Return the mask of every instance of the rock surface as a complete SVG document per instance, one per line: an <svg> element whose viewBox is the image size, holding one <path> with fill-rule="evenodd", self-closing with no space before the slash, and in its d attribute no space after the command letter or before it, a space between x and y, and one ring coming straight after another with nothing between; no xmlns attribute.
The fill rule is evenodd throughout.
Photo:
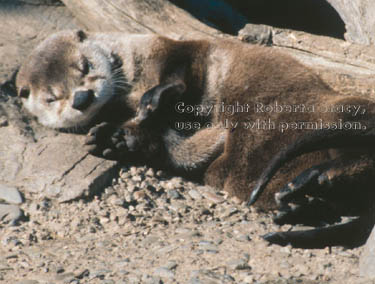
<svg viewBox="0 0 375 284"><path fill-rule="evenodd" d="M126 3L122 1L112 0L107 1L95 0L88 1L80 0L61 0L76 17L85 28L92 31L118 31L134 33L155 33L177 39L184 38L204 38L218 36L225 36L220 32L202 23L183 10L178 8L167 0L141 0L127 0Z"/></svg>
<svg viewBox="0 0 375 284"><path fill-rule="evenodd" d="M21 195L17 188L5 186L5 185L0 184L0 200L1 200L7 203L14 204L21 204L23 200Z"/></svg>
<svg viewBox="0 0 375 284"><path fill-rule="evenodd" d="M334 89L344 95L355 95L367 97L373 97L375 93L373 86L375 83L375 49L371 46L365 46L357 44L352 44L342 40L321 36L314 35L299 31L281 29L268 26L248 24L239 32L239 38L245 42L269 44L281 51L289 54L307 66L313 69L327 83Z"/></svg>
<svg viewBox="0 0 375 284"><path fill-rule="evenodd" d="M0 184L7 187L17 187L25 194L32 194L35 198L44 197L55 198L61 201L67 201L92 194L102 189L111 182L117 173L116 163L99 159L87 154L83 148L83 136L71 134L60 133L45 129L30 120L25 120L21 110L17 105L17 98L8 98L8 101L2 103L0 110L0 116L7 117L8 125L0 128Z"/></svg>
<svg viewBox="0 0 375 284"><path fill-rule="evenodd" d="M23 213L19 207L15 205L1 204L0 205L0 222L9 224L14 225L18 222L23 215Z"/></svg>
<svg viewBox="0 0 375 284"><path fill-rule="evenodd" d="M21 63L35 46L38 43L50 34L59 30L76 28L79 27L69 11L54 0L29 0L25 1L19 0L0 0L0 22L2 27L0 31L0 53L1 57L0 64L0 82L6 79Z"/></svg>
<svg viewBox="0 0 375 284"><path fill-rule="evenodd" d="M327 0L335 9L338 12L345 23L347 31L345 35L346 40L360 44L371 45L375 44L375 36L374 32L375 28L375 20L374 16L375 6L375 2L371 0Z"/></svg>
<svg viewBox="0 0 375 284"><path fill-rule="evenodd" d="M370 236L368 239L363 251L362 255L360 259L360 275L364 277L375 279L375 227L374 227Z"/></svg>

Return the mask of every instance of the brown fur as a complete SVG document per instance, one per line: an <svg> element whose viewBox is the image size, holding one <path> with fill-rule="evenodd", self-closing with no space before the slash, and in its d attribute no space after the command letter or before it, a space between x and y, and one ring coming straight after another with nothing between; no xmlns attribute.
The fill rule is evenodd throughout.
<svg viewBox="0 0 375 284"><path fill-rule="evenodd" d="M242 132L235 130L227 139L224 153L216 160L211 164L206 173L205 180L206 183L225 190L243 200L248 200L250 195L250 191L255 185L256 181L274 155L291 143L305 131L290 130L282 134L277 130L268 131L265 135L264 132L244 130ZM319 164L328 159L336 158L343 155L350 157L354 154L350 151L337 151L334 153L327 151L321 151L317 153L306 154L291 162L278 173L268 186L266 191L258 202L258 206L265 208L274 208L274 194L304 170L314 165ZM369 114L374 115L372 102L357 98L349 98L345 99L334 94L322 94L312 93L309 100L304 100L313 102L317 105L324 103L329 104L341 103L346 104L358 104L366 106ZM349 121L354 119L343 115L337 115L330 114L324 115L313 113L306 115L300 114L288 117L282 114L278 116L271 116L276 121L315 121L320 118L326 121L334 121L340 118ZM366 124L368 115L366 115L355 121L361 121ZM247 119L240 115L235 119ZM256 161L253 163L248 161Z"/></svg>
<svg viewBox="0 0 375 284"><path fill-rule="evenodd" d="M151 36L142 39L129 35L111 35L89 34L82 42L82 37L77 38L73 33L68 33L49 44L44 44L31 55L29 62L24 64L17 79L17 85L20 90L25 87L32 89L30 97L43 96L50 91L44 89L48 86L53 86L58 93L57 98L65 103L59 107L67 107L66 113L73 112L69 107L76 87L89 85L100 76L111 77L106 72L102 74L72 75L83 67L73 65L81 61L75 51L87 41L97 44L104 55L101 59L90 59L105 65L103 60L114 55L122 61L121 71L123 78L129 86L128 90L119 89L102 109L107 116L116 113L116 120L127 120L133 116L139 106L142 95L148 90L157 85L179 80L185 82L186 90L180 100L187 105L199 104L205 106L218 105L222 102L226 105L249 104L251 111L231 115L215 112L208 116L180 115L171 108L158 133L147 128L137 129L135 125L123 124L122 127L131 129L144 149L160 148L165 150L163 159L173 168L183 172L197 171L205 174L204 180L206 184L222 189L243 200L247 200L254 182L275 153L296 139L304 130L291 130L281 133L278 129L270 130L225 129L219 126L227 119L241 123L269 118L277 124L283 122L324 120L329 121L354 119L339 113L272 113L268 114L254 113L253 108L254 103L273 104L277 101L281 104L331 105L336 103L355 104L367 104L367 101L354 98L345 99L331 89L313 72L289 56L278 52L271 48L247 45L239 42L225 40L205 41L176 41L161 37ZM264 208L273 208L273 194L304 169L332 157L326 150L316 154L306 155L290 164L287 168L277 175L266 194L258 205ZM193 133L186 131L177 132L173 130L175 121L197 121L203 124L209 122L214 128L203 128ZM84 118L92 121L99 111L95 110ZM63 125L72 126L80 123L79 117ZM48 107L45 103L34 115L41 116L40 111ZM149 148L146 143L157 141L157 146ZM121 102L112 105L110 101ZM117 87L113 82L112 89Z"/></svg>

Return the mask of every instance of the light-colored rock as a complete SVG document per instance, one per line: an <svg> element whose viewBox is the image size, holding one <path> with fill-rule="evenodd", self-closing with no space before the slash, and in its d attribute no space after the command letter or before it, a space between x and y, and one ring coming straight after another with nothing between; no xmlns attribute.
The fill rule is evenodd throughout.
<svg viewBox="0 0 375 284"><path fill-rule="evenodd" d="M170 269L166 267L158 267L160 268L156 268L154 272L155 275L163 278L172 279L174 278L174 272Z"/></svg>
<svg viewBox="0 0 375 284"><path fill-rule="evenodd" d="M0 127L4 127L8 126L9 122L8 124L8 120L5 116L1 116L3 117L0 117Z"/></svg>
<svg viewBox="0 0 375 284"><path fill-rule="evenodd" d="M17 282L15 283L17 284L36 284L40 283L39 281L35 280L22 280Z"/></svg>
<svg viewBox="0 0 375 284"><path fill-rule="evenodd" d="M190 197L194 199L194 200L198 200L202 199L202 194L197 190L193 189L189 191L189 193Z"/></svg>
<svg viewBox="0 0 375 284"><path fill-rule="evenodd" d="M198 243L198 248L207 252L211 252L216 253L218 252L218 246L214 244L214 243L210 241L203 240Z"/></svg>
<svg viewBox="0 0 375 284"><path fill-rule="evenodd" d="M201 186L199 187L198 188L200 193L208 200L213 203L217 203L218 204L224 202L225 199L221 196L218 195L212 187L206 186Z"/></svg>
<svg viewBox="0 0 375 284"><path fill-rule="evenodd" d="M189 13L177 7L167 0L145 0L141 1L137 0L130 0L123 2L114 0L108 1L92 0L88 2L81 0L63 0L62 2L66 5L86 29L96 31L118 31L134 33L156 33L179 39L180 38L192 38L196 37L205 38L221 34L221 32L204 24L190 15Z"/></svg>
<svg viewBox="0 0 375 284"><path fill-rule="evenodd" d="M300 31L282 29L272 27L272 46L281 51L289 54L294 57L305 65L313 69L327 83L334 89L344 95L374 96L375 92L372 87L375 81L374 77L375 67L374 61L375 55L375 49L371 46L366 46L324 36L315 35ZM259 25L246 25L239 33L241 38L245 40L249 37L257 36L258 29L256 27Z"/></svg>
<svg viewBox="0 0 375 284"><path fill-rule="evenodd" d="M21 63L35 46L38 43L50 34L59 30L78 28L76 21L68 10L64 6L49 5L56 0L30 0L24 1L2 0L0 3L0 18L1 26L6 28L1 29L0 34L0 52L1 56L0 67L0 83L9 76ZM31 5L21 5L28 2Z"/></svg>
<svg viewBox="0 0 375 284"><path fill-rule="evenodd" d="M11 187L1 184L0 185L0 200L4 200L6 203L15 204L21 204L23 201L22 197L19 191L15 187Z"/></svg>
<svg viewBox="0 0 375 284"><path fill-rule="evenodd" d="M242 41L254 44L258 44L267 45L272 43L272 27L265 25L247 24L245 29L240 30L238 34L239 37Z"/></svg>
<svg viewBox="0 0 375 284"><path fill-rule="evenodd" d="M372 45L375 43L375 36L374 32L375 28L375 20L374 16L375 10L375 2L372 0L327 0L335 9L339 14L342 19L345 23L346 29L347 31L345 35L346 40L357 43L361 44Z"/></svg>
<svg viewBox="0 0 375 284"><path fill-rule="evenodd" d="M42 139L36 143L27 147L24 153L24 166L17 178L22 185L27 184L27 190L34 192L40 192L49 197L57 198L61 201L71 200L82 196L91 194L98 191L108 185L116 174L115 163L97 158L87 154L83 148L83 136L64 134L59 134L59 135Z"/></svg>
<svg viewBox="0 0 375 284"><path fill-rule="evenodd" d="M370 236L367 241L360 259L360 275L364 277L375 279L375 227L374 227Z"/></svg>
<svg viewBox="0 0 375 284"><path fill-rule="evenodd" d="M55 198L61 201L72 200L99 191L109 184L118 172L115 162L108 161L88 155L83 147L84 136L57 132L41 127L35 123L26 124L23 119L23 114L15 105L14 99L4 103L5 108L0 108L0 113L12 119L9 126L0 128L0 184L5 184L9 187L16 187L23 193L30 192L39 194L43 197Z"/></svg>
<svg viewBox="0 0 375 284"><path fill-rule="evenodd" d="M249 270L252 268L248 265L248 261L245 259L233 259L231 260L226 263L227 267L233 270Z"/></svg>
<svg viewBox="0 0 375 284"><path fill-rule="evenodd" d="M2 223L6 223L15 224L23 215L22 211L21 210L18 206L14 205L2 204L0 204L0 222Z"/></svg>

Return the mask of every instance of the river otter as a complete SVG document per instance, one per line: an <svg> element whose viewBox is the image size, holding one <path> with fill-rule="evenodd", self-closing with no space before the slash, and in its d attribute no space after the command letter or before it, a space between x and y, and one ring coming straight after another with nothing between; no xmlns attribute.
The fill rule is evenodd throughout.
<svg viewBox="0 0 375 284"><path fill-rule="evenodd" d="M158 162L166 162L169 168L188 176L203 176L204 183L223 190L243 200L248 200L253 184L267 164L270 158L304 132L326 127L339 128L349 121L356 121L362 114L362 105L367 102L352 98L342 101L342 97L325 84L315 73L291 57L269 47L253 46L233 40L216 39L212 40L177 41L156 35L146 35L86 33L81 31L66 31L52 36L40 44L21 67L16 80L19 95L27 109L44 125L56 128L77 128L104 121L90 131L87 142L89 150L93 154L111 159L130 158L128 147L136 144L134 138L143 132L151 139L140 139L145 142L155 139L157 146L148 149L161 148L163 154L157 158ZM267 193L263 195L258 205L264 208L271 208L275 206L273 195L276 190L302 170L333 157L328 151L322 151L317 154L303 156L292 163L273 180ZM155 117L157 123L151 123L129 141L118 130L140 113L136 110L145 103L140 100L147 97L155 101L155 110L162 110ZM353 128L364 126L360 124L353 124Z"/></svg>

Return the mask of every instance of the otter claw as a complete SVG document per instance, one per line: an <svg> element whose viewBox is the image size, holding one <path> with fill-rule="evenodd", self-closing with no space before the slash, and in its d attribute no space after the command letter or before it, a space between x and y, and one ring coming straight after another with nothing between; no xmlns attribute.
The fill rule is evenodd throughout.
<svg viewBox="0 0 375 284"><path fill-rule="evenodd" d="M117 142L116 147L117 149L122 150L127 148L127 146L126 142L123 141L118 143Z"/></svg>
<svg viewBox="0 0 375 284"><path fill-rule="evenodd" d="M275 244L277 244L281 246L286 246L290 243L284 233L277 233L271 232L273 233L268 233L260 237L262 237L262 238L270 243Z"/></svg>
<svg viewBox="0 0 375 284"><path fill-rule="evenodd" d="M120 138L120 137L124 136L124 130L122 129L117 129L113 134L112 136L116 138Z"/></svg>
<svg viewBox="0 0 375 284"><path fill-rule="evenodd" d="M119 139L118 137L114 137L112 134L111 141L114 145L118 144L120 140Z"/></svg>
<svg viewBox="0 0 375 284"><path fill-rule="evenodd" d="M128 153L128 150L124 135L124 130L108 123L107 122L103 122L90 129L90 130L85 140L85 146L88 152L93 155L99 157L111 160L119 160L123 159L125 154Z"/></svg>
<svg viewBox="0 0 375 284"><path fill-rule="evenodd" d="M98 133L101 129L107 125L107 123L103 122L105 123L101 123L90 129L88 135L94 135Z"/></svg>
<svg viewBox="0 0 375 284"><path fill-rule="evenodd" d="M98 153L97 149L97 145L88 145L85 147L87 152L93 155L97 156L97 151Z"/></svg>
<svg viewBox="0 0 375 284"><path fill-rule="evenodd" d="M316 168L310 168L302 173L292 182L288 184L282 189L281 189L276 198L278 203L285 203L289 202L298 198L303 198L305 195L315 191L316 194L316 188L319 187L318 179L321 174L320 170Z"/></svg>
<svg viewBox="0 0 375 284"><path fill-rule="evenodd" d="M96 143L96 141L97 141L95 136L87 136L85 139L84 143L87 145L91 145Z"/></svg>
<svg viewBox="0 0 375 284"><path fill-rule="evenodd" d="M113 152L111 149L105 149L103 152L103 157L109 159L111 159L112 158L114 153Z"/></svg>

